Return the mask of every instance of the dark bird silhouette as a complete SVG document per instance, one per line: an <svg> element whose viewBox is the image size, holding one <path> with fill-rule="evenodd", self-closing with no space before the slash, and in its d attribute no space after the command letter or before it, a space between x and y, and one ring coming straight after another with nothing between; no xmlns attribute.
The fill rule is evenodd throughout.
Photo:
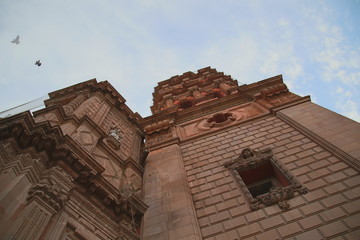
<svg viewBox="0 0 360 240"><path fill-rule="evenodd" d="M19 44L20 43L19 38L19 34L15 39L10 42L12 43Z"/></svg>
<svg viewBox="0 0 360 240"><path fill-rule="evenodd" d="M36 64L34 65L41 66L41 64L40 60L38 60L34 63Z"/></svg>

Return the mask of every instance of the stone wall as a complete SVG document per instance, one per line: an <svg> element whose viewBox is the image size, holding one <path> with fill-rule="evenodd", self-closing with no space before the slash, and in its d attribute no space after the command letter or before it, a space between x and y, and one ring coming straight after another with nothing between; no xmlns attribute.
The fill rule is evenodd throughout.
<svg viewBox="0 0 360 240"><path fill-rule="evenodd" d="M181 147L185 168L195 207L203 239L296 239L318 239L331 238L342 235L341 239L354 239L359 236L360 220L360 177L358 172L315 142L275 116L269 116L196 139L182 143ZM310 191L306 194L296 196L289 201L290 207L289 211L283 211L276 205L263 208L252 212L242 190L229 170L222 166L224 162L234 159L240 154L242 149L248 147L255 150L271 146L275 155L296 178Z"/></svg>

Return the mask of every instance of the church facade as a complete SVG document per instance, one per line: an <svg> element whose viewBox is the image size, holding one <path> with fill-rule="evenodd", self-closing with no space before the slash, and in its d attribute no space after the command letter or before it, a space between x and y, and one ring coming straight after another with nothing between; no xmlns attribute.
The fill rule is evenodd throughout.
<svg viewBox="0 0 360 240"><path fill-rule="evenodd" d="M358 239L360 232L360 124L311 102L310 96L301 97L289 91L281 75L250 84L238 85L238 81L208 66L195 72L188 72L158 83L153 92L152 115L143 118L128 107L120 93L106 81L100 83L93 79L50 93L43 109L32 113L26 112L0 119L0 239L52 239L71 240L146 239L150 240L181 239L195 240L200 239Z"/></svg>

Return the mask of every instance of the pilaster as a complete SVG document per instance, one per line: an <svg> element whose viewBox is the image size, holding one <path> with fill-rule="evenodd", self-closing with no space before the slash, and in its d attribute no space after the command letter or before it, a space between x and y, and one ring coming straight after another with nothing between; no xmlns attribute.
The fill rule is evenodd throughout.
<svg viewBox="0 0 360 240"><path fill-rule="evenodd" d="M144 188L145 189L144 200L150 207L144 215L143 240L158 239L201 239L201 235L196 216L190 191L187 180L179 147L177 143L163 148L150 152L146 161Z"/></svg>
<svg viewBox="0 0 360 240"><path fill-rule="evenodd" d="M9 232L5 234L5 239L39 239L46 227L47 227L52 216L56 215L64 206L68 198L69 191L73 188L72 178L65 173L61 168L56 166L45 171L39 183L33 184L29 191L26 204L23 210L20 209L19 215L18 215L14 224L8 226L10 230Z"/></svg>

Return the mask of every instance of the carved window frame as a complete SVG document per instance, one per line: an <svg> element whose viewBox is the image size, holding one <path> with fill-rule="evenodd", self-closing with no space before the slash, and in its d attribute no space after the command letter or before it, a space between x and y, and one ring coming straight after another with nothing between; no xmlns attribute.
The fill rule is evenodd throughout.
<svg viewBox="0 0 360 240"><path fill-rule="evenodd" d="M271 206L277 204L282 210L286 210L290 208L290 206L287 200L288 200L294 197L296 193L300 194L304 194L308 192L308 190L300 184L300 183L284 166L273 154L272 149L268 148L256 151L249 148L244 148L241 153L237 159L230 161L224 163L224 167L229 169L232 173L236 179L245 195L250 205L250 208L255 211L262 207ZM265 163L270 163L275 168L280 171L283 176L290 182L290 185L281 187L276 187L272 188L266 193L253 197L247 185L244 181L240 174L240 172L252 169L254 170Z"/></svg>

